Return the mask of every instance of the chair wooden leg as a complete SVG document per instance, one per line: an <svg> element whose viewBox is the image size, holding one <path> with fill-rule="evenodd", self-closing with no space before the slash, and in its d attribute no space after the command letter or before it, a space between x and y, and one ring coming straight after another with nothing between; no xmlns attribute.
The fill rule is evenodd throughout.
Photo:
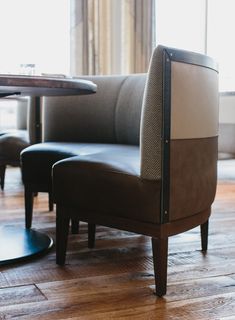
<svg viewBox="0 0 235 320"><path fill-rule="evenodd" d="M49 207L49 211L53 211L53 206L54 208L53 203L53 196L51 191L49 191L48 195Z"/></svg>
<svg viewBox="0 0 235 320"><path fill-rule="evenodd" d="M0 168L0 185L2 190L4 189L5 177L6 165L1 165Z"/></svg>
<svg viewBox="0 0 235 320"><path fill-rule="evenodd" d="M152 238L153 263L154 265L155 282L156 290L156 295L160 297L166 294L167 278L167 270L168 250L168 238L158 239L156 238Z"/></svg>
<svg viewBox="0 0 235 320"><path fill-rule="evenodd" d="M32 223L33 205L34 196L34 192L32 191L26 186L25 189L25 221L25 225L27 229L31 228Z"/></svg>
<svg viewBox="0 0 235 320"><path fill-rule="evenodd" d="M95 244L95 237L96 229L96 225L91 223L88 223L88 248L94 248Z"/></svg>
<svg viewBox="0 0 235 320"><path fill-rule="evenodd" d="M207 220L204 224L200 225L201 235L201 247L203 252L206 252L207 251L208 243L208 232L209 224L209 220Z"/></svg>
<svg viewBox="0 0 235 320"><path fill-rule="evenodd" d="M58 206L57 205L56 214L56 263L59 265L64 265L65 263L66 253L68 237L69 229L69 223L70 219L60 214L62 209L58 208Z"/></svg>
<svg viewBox="0 0 235 320"><path fill-rule="evenodd" d="M71 233L74 234L78 234L79 232L79 220L72 219L71 222Z"/></svg>

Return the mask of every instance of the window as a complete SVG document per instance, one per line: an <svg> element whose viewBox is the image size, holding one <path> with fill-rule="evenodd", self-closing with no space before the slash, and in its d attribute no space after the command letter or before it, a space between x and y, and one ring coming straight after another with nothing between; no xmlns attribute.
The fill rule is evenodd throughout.
<svg viewBox="0 0 235 320"><path fill-rule="evenodd" d="M205 0L156 0L156 39L158 44L163 44L169 46L188 50L203 53L205 48Z"/></svg>
<svg viewBox="0 0 235 320"><path fill-rule="evenodd" d="M215 58L219 62L220 82L220 91L235 91L235 47L233 39L234 38L235 22L234 16L235 4L235 0L208 0L208 22L207 45L207 53Z"/></svg>
<svg viewBox="0 0 235 320"><path fill-rule="evenodd" d="M35 69L36 73L60 73L67 74L69 71L69 0L63 0L0 0L0 37L1 41L0 60L0 73L30 73L31 68Z"/></svg>
<svg viewBox="0 0 235 320"><path fill-rule="evenodd" d="M235 29L235 20L234 18L235 0L156 0L156 25L157 43L189 50L201 53L206 53L214 58L219 64L220 91L235 91L235 46L233 43L233 32Z"/></svg>
<svg viewBox="0 0 235 320"><path fill-rule="evenodd" d="M69 57L70 53L69 49L70 45L69 32L69 0L0 0L0 37L1 41L0 60L0 73L13 74L21 73L26 74L39 74L44 73L69 74ZM16 127L16 102L4 99L0 101L0 130Z"/></svg>

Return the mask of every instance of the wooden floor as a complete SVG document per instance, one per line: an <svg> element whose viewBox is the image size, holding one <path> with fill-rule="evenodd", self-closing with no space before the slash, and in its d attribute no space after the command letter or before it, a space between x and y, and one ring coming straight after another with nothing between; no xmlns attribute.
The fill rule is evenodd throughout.
<svg viewBox="0 0 235 320"><path fill-rule="evenodd" d="M0 319L84 319L185 319L189 320L218 319L230 320L235 318L235 180L219 181L216 198L210 222L209 246L208 253L204 256L200 250L200 241L199 228L171 238L169 248L168 293L164 298L157 298L154 294L154 281L150 239L146 237L98 226L96 247L92 250L87 249L87 225L82 223L80 235L70 237L66 267L60 267L56 265L54 248L46 255L30 262L0 267ZM20 182L20 174L19 169L7 169L5 192L0 192L0 224L24 225L23 194L23 188ZM47 211L47 196L40 193L36 200L33 227L42 230L55 238L55 214Z"/></svg>

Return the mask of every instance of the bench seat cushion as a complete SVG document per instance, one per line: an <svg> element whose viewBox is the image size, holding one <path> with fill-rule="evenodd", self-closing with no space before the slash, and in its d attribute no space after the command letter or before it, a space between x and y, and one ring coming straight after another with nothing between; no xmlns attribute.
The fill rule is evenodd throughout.
<svg viewBox="0 0 235 320"><path fill-rule="evenodd" d="M5 164L15 165L19 165L20 161L20 152L25 148L29 146L29 136L27 130L12 130L2 134L0 134L0 162L4 163Z"/></svg>
<svg viewBox="0 0 235 320"><path fill-rule="evenodd" d="M66 207L75 208L81 212L98 212L103 215L116 216L123 218L133 218L138 221L158 223L158 213L160 209L160 181L149 181L140 179L140 172L139 149L137 146L117 145L95 145L85 146L81 151L79 156L65 159L56 163L53 167L53 188L54 200L57 204L61 204ZM64 187L71 184L71 188Z"/></svg>
<svg viewBox="0 0 235 320"><path fill-rule="evenodd" d="M114 144L91 143L60 142L46 142L32 145L25 149L24 150L21 155L23 171L23 182L29 184L36 184L34 183L45 185L51 185L51 169L54 163L60 160L71 157L76 156L87 155L104 151L108 148L108 150L112 150L112 146L117 149L125 147L126 146L112 145Z"/></svg>

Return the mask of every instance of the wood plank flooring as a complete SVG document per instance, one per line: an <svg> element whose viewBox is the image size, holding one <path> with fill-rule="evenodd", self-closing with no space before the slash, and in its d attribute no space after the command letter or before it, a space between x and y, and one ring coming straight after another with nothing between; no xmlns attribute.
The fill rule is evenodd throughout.
<svg viewBox="0 0 235 320"><path fill-rule="evenodd" d="M190 231L170 238L169 247L168 290L167 295L163 298L157 298L154 294L154 279L150 238L118 230L97 226L96 247L91 250L87 248L87 225L82 222L79 235L70 235L67 259L67 264L63 267L57 266L55 262L55 249L53 248L48 254L29 262L0 267L0 319L98 319L162 319L199 320L214 319L228 320L235 319L235 179L219 181L210 224L208 253L204 256L200 250L200 238L199 227ZM7 168L5 191L0 192L0 224L24 225L23 194L23 188L20 179L20 172L18 168ZM35 201L33 227L47 233L55 239L55 212L48 212L47 198L46 194L39 194Z"/></svg>

